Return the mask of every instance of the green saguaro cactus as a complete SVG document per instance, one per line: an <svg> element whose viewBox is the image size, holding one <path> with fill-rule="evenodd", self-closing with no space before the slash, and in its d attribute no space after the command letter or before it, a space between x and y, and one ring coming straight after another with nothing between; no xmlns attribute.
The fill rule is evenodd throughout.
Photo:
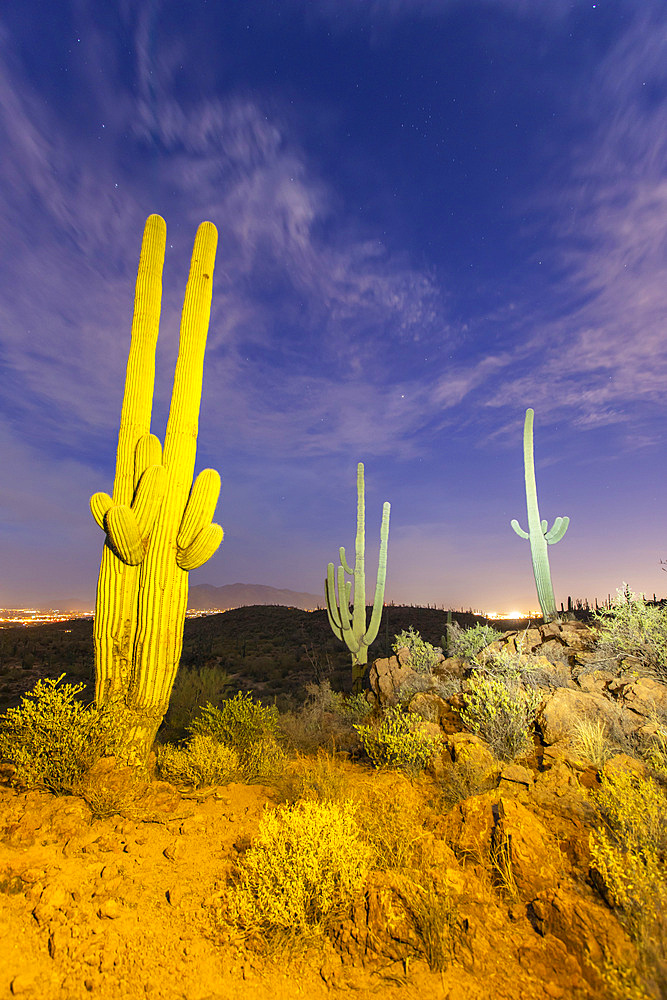
<svg viewBox="0 0 667 1000"><path fill-rule="evenodd" d="M523 443L528 525L528 532L523 530L516 519L511 520L511 526L520 537L530 541L532 562L538 597L545 622L557 618L557 613L550 572L547 545L556 543L564 536L569 524L569 517L557 517L551 529L547 530L548 520L540 520L537 496L534 461L533 426L534 412L532 408L527 408L525 418Z"/></svg>
<svg viewBox="0 0 667 1000"><path fill-rule="evenodd" d="M94 631L97 705L114 704L125 711L127 740L125 752L128 762L144 765L168 705L180 657L188 591L188 571L202 565L215 551L223 538L222 527L211 522L220 489L220 476L214 469L204 469L193 483L204 354L210 315L217 232L212 222L201 223L196 236L182 314L179 351L163 452L159 439L150 432L156 346L159 327L162 276L167 230L163 219L154 214L146 221L137 278L131 340L121 415L113 494L95 493L90 502L93 517L106 534L97 589Z"/></svg>
<svg viewBox="0 0 667 1000"><path fill-rule="evenodd" d="M343 545L339 549L341 564L338 568L336 581L333 563L329 563L325 585L326 600L329 623L335 635L346 643L352 655L353 692L360 692L368 657L368 648L377 636L381 618L386 575L387 551L390 510L390 503L384 502L383 509L378 572L370 625L366 627L365 562L365 519L364 468L363 463L358 463L357 472L357 530L355 548L355 564L352 569L348 564ZM344 580L346 573L354 577L354 600L352 614L349 608L352 582Z"/></svg>

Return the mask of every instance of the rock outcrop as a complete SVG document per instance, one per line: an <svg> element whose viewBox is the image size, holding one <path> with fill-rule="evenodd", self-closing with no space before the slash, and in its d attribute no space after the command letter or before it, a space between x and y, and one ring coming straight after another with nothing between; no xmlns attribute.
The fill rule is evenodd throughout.
<svg viewBox="0 0 667 1000"><path fill-rule="evenodd" d="M667 718L667 685L653 677L639 676L628 659L611 660L596 652L596 635L593 629L579 621L556 621L537 627L508 632L484 650L486 658L500 653L524 655L532 665L527 679L543 698L537 717L538 736L542 745L549 746L567 739L576 723L583 720L602 724L610 740L621 748L638 735L650 735L656 729L656 720ZM474 665L459 658L441 656L430 673L417 672L412 667L407 649L401 649L396 656L375 660L369 671L370 697L375 705L384 706L399 702L431 724L438 724L446 736L463 729L457 711L462 705L462 695L454 693L458 685L464 693Z"/></svg>

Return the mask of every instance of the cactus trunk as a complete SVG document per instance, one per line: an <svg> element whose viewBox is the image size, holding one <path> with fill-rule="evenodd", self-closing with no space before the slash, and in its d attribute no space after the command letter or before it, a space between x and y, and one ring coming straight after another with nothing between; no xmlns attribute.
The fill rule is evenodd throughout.
<svg viewBox="0 0 667 1000"><path fill-rule="evenodd" d="M150 430L156 344L159 324L162 268L167 227L159 216L151 216L146 224L138 274L132 336L121 419L113 497L96 493L91 500L92 514L106 533L97 592L95 624L96 703L117 705L124 710L127 736L125 753L126 761L144 766L168 705L180 657L188 591L188 571L210 558L222 539L222 529L211 522L221 482L216 470L204 470L193 484L205 345L210 314L217 233L212 223L203 223L197 232L181 321L180 345L164 448Z"/></svg>
<svg viewBox="0 0 667 1000"><path fill-rule="evenodd" d="M326 604L329 622L334 634L348 645L352 658L352 670L353 692L358 693L362 689L368 658L368 648L377 636L381 619L386 573L390 504L385 501L383 510L378 571L370 624L366 627L365 570L365 499L363 463L358 463L357 474L357 530L355 546L355 564L353 568L347 564L344 546L339 549L341 564L338 568L336 588L333 563L329 563L325 587ZM354 576L354 600L352 616L349 610L351 583L345 581L345 573Z"/></svg>
<svg viewBox="0 0 667 1000"><path fill-rule="evenodd" d="M557 543L564 535L569 524L569 517L557 517L551 529L547 530L548 521L540 519L537 495L534 461L533 426L534 411L529 407L525 414L523 445L526 499L527 503L528 533L523 530L516 519L511 520L511 526L519 536L530 541L532 563L538 598L545 622L557 618L557 611L551 579L547 545Z"/></svg>

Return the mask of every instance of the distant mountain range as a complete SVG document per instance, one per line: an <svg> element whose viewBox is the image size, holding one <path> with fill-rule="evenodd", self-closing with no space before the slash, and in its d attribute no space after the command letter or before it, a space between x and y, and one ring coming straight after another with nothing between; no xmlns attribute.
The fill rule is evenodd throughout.
<svg viewBox="0 0 667 1000"><path fill-rule="evenodd" d="M324 593L319 595L276 588L268 586L237 583L218 587L204 584L192 586L189 591L188 610L209 610L213 609L226 610L239 607L258 605L277 605L309 610L325 607ZM79 599L56 599L49 605L40 606L39 611L58 609L64 612L93 611L95 604L94 594L88 601Z"/></svg>
<svg viewBox="0 0 667 1000"><path fill-rule="evenodd" d="M268 586L237 583L232 585L214 586L205 584L192 586L189 591L188 610L207 610L211 609L226 610L239 607L258 605L278 605L299 608L305 610L313 610L324 606L324 594L319 595L276 588Z"/></svg>

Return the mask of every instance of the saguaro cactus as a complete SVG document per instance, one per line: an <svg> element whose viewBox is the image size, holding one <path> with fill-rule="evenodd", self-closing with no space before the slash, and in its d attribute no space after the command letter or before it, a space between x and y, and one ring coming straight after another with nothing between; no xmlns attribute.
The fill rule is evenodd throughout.
<svg viewBox="0 0 667 1000"><path fill-rule="evenodd" d="M368 647L377 636L381 618L386 575L387 551L390 510L390 503L384 502L383 509L378 572L370 625L366 627L365 562L365 522L364 467L360 462L357 468L357 530L355 548L355 564L352 569L348 564L343 545L339 549L341 565L337 569L337 582L334 575L334 564L329 562L325 588L326 601L329 623L335 635L346 643L352 655L353 691L360 692L368 657ZM346 573L354 577L354 600L352 615L349 608L352 582L344 580Z"/></svg>
<svg viewBox="0 0 667 1000"><path fill-rule="evenodd" d="M545 622L557 618L557 613L550 572L547 545L557 543L564 535L569 524L569 517L557 517L551 529L547 530L548 520L540 520L537 496L534 461L533 426L534 412L532 408L527 408L525 418L523 443L528 525L528 532L523 530L516 519L511 520L511 526L519 536L530 541L532 562L538 597Z"/></svg>
<svg viewBox="0 0 667 1000"><path fill-rule="evenodd" d="M217 232L213 223L203 222L197 231L182 314L179 351L163 452L159 439L150 433L156 346L159 326L162 276L167 228L161 216L151 215L146 222L137 277L131 341L121 415L113 494L95 493L89 502L94 519L106 533L97 590L94 630L97 705L114 704L123 709L127 723L127 762L144 765L168 705L180 657L188 591L188 571L204 563L219 547L223 534L221 526L211 523L220 488L220 475L213 469L202 470L193 484L204 353L210 315Z"/></svg>

